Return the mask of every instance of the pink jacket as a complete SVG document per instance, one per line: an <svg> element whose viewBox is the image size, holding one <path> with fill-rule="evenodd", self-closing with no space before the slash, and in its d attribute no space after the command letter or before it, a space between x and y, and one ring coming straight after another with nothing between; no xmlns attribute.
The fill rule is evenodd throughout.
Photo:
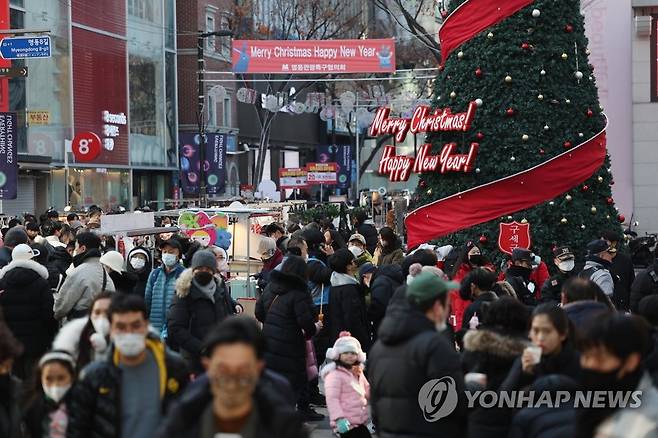
<svg viewBox="0 0 658 438"><path fill-rule="evenodd" d="M368 408L368 401L370 397L370 386L363 372L358 379L353 373L346 369L341 367L336 367L335 363L331 363L322 368L322 374L324 381L325 395L330 418L330 424L333 429L336 425L336 420L340 418L346 418L352 425L357 426L367 424L369 419Z"/></svg>

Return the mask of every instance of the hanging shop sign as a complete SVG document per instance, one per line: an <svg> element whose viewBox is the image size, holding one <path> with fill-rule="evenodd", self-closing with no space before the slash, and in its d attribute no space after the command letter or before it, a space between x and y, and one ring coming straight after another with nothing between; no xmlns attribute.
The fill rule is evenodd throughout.
<svg viewBox="0 0 658 438"><path fill-rule="evenodd" d="M29 126L46 125L50 124L50 111L27 111L27 120Z"/></svg>
<svg viewBox="0 0 658 438"><path fill-rule="evenodd" d="M358 39L356 40L313 40L299 41L287 40L283 41L269 40L234 40L232 44L232 64L234 73L257 73L316 74L339 73L372 73L393 72L395 68L395 39Z"/></svg>
<svg viewBox="0 0 658 438"><path fill-rule="evenodd" d="M309 185L307 179L308 171L304 168L279 168L279 185L281 189L287 189L304 188Z"/></svg>
<svg viewBox="0 0 658 438"><path fill-rule="evenodd" d="M337 177L338 167L337 163L307 163L306 170L307 168L307 181L309 185L335 185L338 181Z"/></svg>
<svg viewBox="0 0 658 438"><path fill-rule="evenodd" d="M101 153L102 146L100 137L96 134L92 132L81 132L75 136L72 142L72 151L75 158L76 162L90 162L97 158Z"/></svg>
<svg viewBox="0 0 658 438"><path fill-rule="evenodd" d="M530 223L520 223L515 221L510 223L499 223L499 232L498 245L500 250L510 256L515 248L522 248L526 249L530 248L531 243L530 230Z"/></svg>
<svg viewBox="0 0 658 438"><path fill-rule="evenodd" d="M16 137L17 121L17 115L13 112L0 112L0 199L17 199L18 174L17 155Z"/></svg>

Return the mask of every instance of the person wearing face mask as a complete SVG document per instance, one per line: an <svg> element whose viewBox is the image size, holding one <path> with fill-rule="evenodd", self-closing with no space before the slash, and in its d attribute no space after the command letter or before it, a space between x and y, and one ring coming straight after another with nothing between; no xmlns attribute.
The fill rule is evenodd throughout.
<svg viewBox="0 0 658 438"><path fill-rule="evenodd" d="M162 266L153 270L149 276L146 285L144 298L148 311L149 320L152 326L160 335L163 340L166 340L168 336L167 321L167 312L175 295L176 287L176 282L185 269L180 262L182 251L182 247L180 243L177 239L170 239L162 242L160 247L162 254Z"/></svg>
<svg viewBox="0 0 658 438"><path fill-rule="evenodd" d="M124 269L124 260L122 255L117 251L108 251L100 257L100 262L108 272L108 274L114 283L116 291L120 293L132 294L137 281L137 277L135 274L128 272Z"/></svg>
<svg viewBox="0 0 658 438"><path fill-rule="evenodd" d="M69 321L58 332L52 346L54 350L67 351L75 360L76 369L81 370L91 362L105 359L109 350L110 323L108 317L108 311L113 293L103 292L96 297L92 303L88 317L80 318Z"/></svg>
<svg viewBox="0 0 658 438"><path fill-rule="evenodd" d="M595 391L611 391L634 392L632 401L624 407L611 405L608 397L603 398L606 407L576 409L576 437L651 437L658 436L658 392L643 364L643 360L651 349L648 325L642 318L622 313L609 313L593 320L584 329L580 346L581 350L580 363L582 370L581 384L584 390Z"/></svg>
<svg viewBox="0 0 658 438"><path fill-rule="evenodd" d="M194 381L184 395L175 401L159 431L153 436L157 438L201 438L217 436L237 436L245 438L273 437L280 438L307 438L308 433L294 407L284 399L284 391L270 383L272 373L265 368L266 341L255 320L244 315L226 319L208 333L203 345L204 356L203 361L207 373Z"/></svg>
<svg viewBox="0 0 658 438"><path fill-rule="evenodd" d="M550 277L543 285L541 291L541 301L545 303L557 303L561 302L561 294L562 288L566 281L575 275L575 256L569 247L565 246L561 246L553 249L554 263L559 272Z"/></svg>
<svg viewBox="0 0 658 438"><path fill-rule="evenodd" d="M466 426L466 399L464 395L464 382L459 356L446 334L448 311L448 291L459 287L457 283L449 282L430 272L421 272L407 287L405 304L391 306L380 326L379 337L369 353L367 376L371 386L371 399L372 417L379 436L407 436L411 437L462 436ZM419 406L419 394L422 387L431 379L442 379L449 394L456 398L456 408L448 415L433 422L426 421Z"/></svg>
<svg viewBox="0 0 658 438"><path fill-rule="evenodd" d="M101 239L94 232L82 232L77 237L73 262L74 268L67 276L55 297L54 314L57 320L78 318L86 315L95 296L104 291L115 292L114 283L100 262L101 252L100 253Z"/></svg>
<svg viewBox="0 0 658 438"><path fill-rule="evenodd" d="M366 247L366 242L365 237L360 234L356 233L351 235L348 242L348 248L354 255L356 259L356 263L359 268L366 263L372 263L372 255L368 251Z"/></svg>
<svg viewBox="0 0 658 438"><path fill-rule="evenodd" d="M131 294L114 294L109 310L110 331L113 347L107 360L96 362L83 369L71 395L72 401L67 434L67 438L102 437L142 438L153 436L160 424L170 404L185 388L189 379L184 361L176 354L169 351L157 336L149 333L149 322L146 316L147 311L142 298Z"/></svg>
<svg viewBox="0 0 658 438"><path fill-rule="evenodd" d="M202 373L203 369L201 365L202 341L212 327L227 317L243 311L242 307L232 298L225 282L216 278L217 264L214 254L209 250L198 250L192 258L191 268L183 272L176 283L176 293L167 316L167 321L170 341L181 348L181 353L188 363L191 371L196 374Z"/></svg>
<svg viewBox="0 0 658 438"><path fill-rule="evenodd" d="M26 405L24 421L28 438L65 438L72 406L71 390L76 380L75 361L67 351L53 350L44 355L40 360L34 380L34 387L26 399Z"/></svg>
<svg viewBox="0 0 658 438"><path fill-rule="evenodd" d="M379 247L375 252L374 260L376 261L375 264L379 267L391 264L399 264L404 258L404 254L401 247L401 242L399 238L391 228L387 227L383 227L380 231L379 235L380 235Z"/></svg>
<svg viewBox="0 0 658 438"><path fill-rule="evenodd" d="M32 259L40 253L25 244L19 244L12 251L12 262L0 270L0 306L4 311L5 321L16 337L24 345L24 354L14 363L14 374L23 380L32 375L32 371L42 354L49 349L50 344L57 329L57 324L53 317L53 298L48 281L48 270Z"/></svg>
<svg viewBox="0 0 658 438"><path fill-rule="evenodd" d="M21 407L21 398L23 394L23 387L21 381L12 374L13 362L22 354L23 348L7 326L0 317L0 436L10 438L23 438L21 427L22 410Z"/></svg>
<svg viewBox="0 0 658 438"><path fill-rule="evenodd" d="M217 271L216 276L217 276L224 281L228 281L230 273L230 269L228 260L228 256L225 249L215 246L208 247L215 256L217 263Z"/></svg>
<svg viewBox="0 0 658 438"><path fill-rule="evenodd" d="M144 297L148 279L152 271L152 265L150 253L146 248L139 246L133 248L128 255L126 271L135 274L137 277L137 281L132 292L142 297Z"/></svg>
<svg viewBox="0 0 658 438"><path fill-rule="evenodd" d="M598 285L609 298L612 298L615 290L615 281L610 271L612 264L613 254L617 251L610 246L608 241L601 239L590 242L587 246L588 255L586 259L586 263L583 269L578 275L581 278L585 278L589 279Z"/></svg>
<svg viewBox="0 0 658 438"><path fill-rule="evenodd" d="M505 274L505 279L513 288L519 300L527 305L536 305L535 292L535 285L529 280L532 273L532 254L528 249L522 248L515 248L512 252L511 260L512 264L507 270Z"/></svg>
<svg viewBox="0 0 658 438"><path fill-rule="evenodd" d="M610 271L615 283L613 302L618 310L627 311L630 309L630 298L631 288L635 278L635 272L633 263L630 255L622 247L623 236L617 231L611 230L607 230L601 233L601 238L609 243L610 249L610 253L612 256Z"/></svg>

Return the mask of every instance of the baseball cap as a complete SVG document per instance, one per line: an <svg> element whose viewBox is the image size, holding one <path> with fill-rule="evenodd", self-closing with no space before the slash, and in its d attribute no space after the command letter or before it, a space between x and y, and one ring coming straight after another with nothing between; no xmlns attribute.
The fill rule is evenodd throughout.
<svg viewBox="0 0 658 438"><path fill-rule="evenodd" d="M596 239L598 240L591 241L587 246L587 250L589 255L595 255L606 251L610 248L609 244L606 240L600 239Z"/></svg>
<svg viewBox="0 0 658 438"><path fill-rule="evenodd" d="M369 262L365 262L359 269L359 278L361 278L365 275L369 273L377 271L377 267L373 264Z"/></svg>
<svg viewBox="0 0 658 438"><path fill-rule="evenodd" d="M553 251L554 257L558 259L568 259L575 258L574 254L568 246L562 246L555 248Z"/></svg>
<svg viewBox="0 0 658 438"><path fill-rule="evenodd" d="M358 233L354 233L356 234L352 234L349 238L348 243L353 241L357 241L364 245L366 245L366 240L364 236Z"/></svg>
<svg viewBox="0 0 658 438"><path fill-rule="evenodd" d="M182 252L182 247L178 239L172 238L170 238L170 239L162 241L159 246L159 249L163 249L166 246L170 246L171 248L178 249L179 252Z"/></svg>
<svg viewBox="0 0 658 438"><path fill-rule="evenodd" d="M433 273L429 272L422 272L416 276L407 287L406 295L409 302L417 304L429 301L435 299L451 290L459 288L459 283L444 280Z"/></svg>
<svg viewBox="0 0 658 438"><path fill-rule="evenodd" d="M532 263L533 259L532 253L530 250L523 248L515 248L512 252L512 261L526 261L530 263Z"/></svg>
<svg viewBox="0 0 658 438"><path fill-rule="evenodd" d="M260 255L261 259L266 260L272 257L276 251L276 241L272 238L266 237L262 237L259 243L258 248L258 254Z"/></svg>
<svg viewBox="0 0 658 438"><path fill-rule="evenodd" d="M31 248L28 244L18 244L12 251L12 260L18 260L22 261L29 260L40 255L40 251L36 249Z"/></svg>

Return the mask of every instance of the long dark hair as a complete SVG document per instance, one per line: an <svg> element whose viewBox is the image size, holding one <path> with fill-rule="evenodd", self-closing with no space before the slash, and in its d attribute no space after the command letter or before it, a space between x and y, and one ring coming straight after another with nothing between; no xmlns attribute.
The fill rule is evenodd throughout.
<svg viewBox="0 0 658 438"><path fill-rule="evenodd" d="M481 250L479 246L472 241L469 241L461 248L458 256L454 263L453 268L449 275L450 278L453 279L460 269L463 264L469 264L468 253L475 247Z"/></svg>
<svg viewBox="0 0 658 438"><path fill-rule="evenodd" d="M41 366L37 363L34 367L32 375L30 378L28 389L24 401L24 406L28 407L38 400L40 398L44 396L44 393L41 380L43 369L47 364L56 363L64 367L71 376L72 385L76 380L77 376L76 371L71 364L71 363L61 359L50 359Z"/></svg>
<svg viewBox="0 0 658 438"><path fill-rule="evenodd" d="M342 248L346 248L345 240L342 236L337 230L333 229L326 230L326 232L329 232L332 241L331 245L334 250L334 251L338 250Z"/></svg>
<svg viewBox="0 0 658 438"><path fill-rule="evenodd" d="M545 303L536 307L533 312L531 322L536 316L545 315L549 320L559 334L566 336L562 344L563 346L568 345L573 345L573 338L574 328L572 323L563 309L552 303Z"/></svg>
<svg viewBox="0 0 658 438"><path fill-rule="evenodd" d="M79 370L81 369L92 361L92 346L90 340L91 335L95 333L95 330L91 321L91 315L96 302L101 299L112 299L114 293L106 291L103 291L94 298L89 308L88 319L81 333L78 346L78 356L76 364L76 368Z"/></svg>

